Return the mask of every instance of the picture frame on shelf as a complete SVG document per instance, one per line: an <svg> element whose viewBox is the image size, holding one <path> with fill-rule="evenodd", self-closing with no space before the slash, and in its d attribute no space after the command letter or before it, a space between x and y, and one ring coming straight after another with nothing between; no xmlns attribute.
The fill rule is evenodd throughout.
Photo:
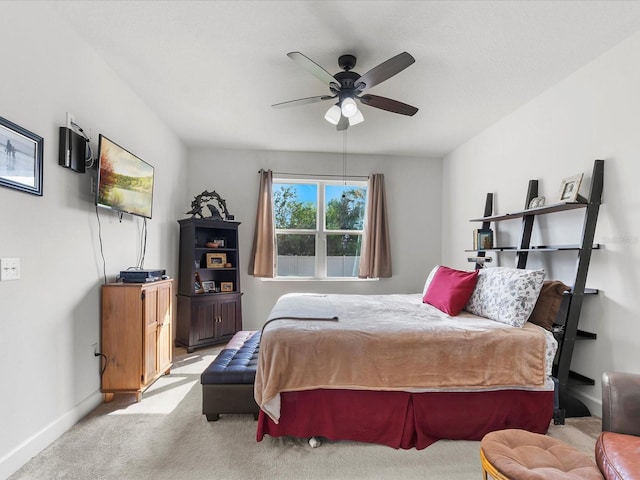
<svg viewBox="0 0 640 480"><path fill-rule="evenodd" d="M220 287L220 291L223 292L233 292L233 282L221 282Z"/></svg>
<svg viewBox="0 0 640 480"><path fill-rule="evenodd" d="M215 282L213 281L203 281L202 284L202 288L204 289L205 293L211 293L215 292Z"/></svg>
<svg viewBox="0 0 640 480"><path fill-rule="evenodd" d="M195 273L194 290L196 294L201 294L206 292L202 286L202 281L200 276L198 272Z"/></svg>
<svg viewBox="0 0 640 480"><path fill-rule="evenodd" d="M569 177L562 180L559 192L559 201L569 203L576 202L579 194L579 190L583 177L583 173Z"/></svg>
<svg viewBox="0 0 640 480"><path fill-rule="evenodd" d="M485 250L492 249L494 245L493 244L494 239L493 238L493 231L490 229L478 229L476 236L476 250Z"/></svg>
<svg viewBox="0 0 640 480"><path fill-rule="evenodd" d="M207 268L224 268L224 264L227 263L227 257L225 253L206 253L206 260Z"/></svg>
<svg viewBox="0 0 640 480"><path fill-rule="evenodd" d="M27 193L42 196L43 192L43 150L44 138L37 135L0 116L0 142L3 152L0 152L0 185Z"/></svg>
<svg viewBox="0 0 640 480"><path fill-rule="evenodd" d="M224 248L225 246L225 240L221 238L217 238L213 240L213 244L214 242L216 244L218 248Z"/></svg>

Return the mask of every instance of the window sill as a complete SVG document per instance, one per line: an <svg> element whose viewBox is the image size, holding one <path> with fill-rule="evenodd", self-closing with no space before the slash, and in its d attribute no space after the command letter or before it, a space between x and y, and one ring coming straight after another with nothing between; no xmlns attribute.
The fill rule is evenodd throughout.
<svg viewBox="0 0 640 480"><path fill-rule="evenodd" d="M264 278L263 277L259 280L267 282L366 282L379 281L379 278L371 278L363 279L355 277L333 277L327 278L305 277L286 277Z"/></svg>

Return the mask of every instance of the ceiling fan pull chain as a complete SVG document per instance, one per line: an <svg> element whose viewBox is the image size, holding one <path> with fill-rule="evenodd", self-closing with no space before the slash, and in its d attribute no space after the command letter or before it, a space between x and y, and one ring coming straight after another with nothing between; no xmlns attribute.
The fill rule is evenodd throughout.
<svg viewBox="0 0 640 480"><path fill-rule="evenodd" d="M343 133L343 185L346 186L346 182L347 158L346 159L347 152L346 154L347 148L347 130L344 130ZM343 196L344 198L344 193Z"/></svg>

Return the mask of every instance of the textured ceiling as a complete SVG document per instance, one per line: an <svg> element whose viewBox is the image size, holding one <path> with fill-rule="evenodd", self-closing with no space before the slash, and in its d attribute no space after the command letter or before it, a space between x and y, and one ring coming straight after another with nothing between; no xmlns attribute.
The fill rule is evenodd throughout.
<svg viewBox="0 0 640 480"><path fill-rule="evenodd" d="M336 61L341 54L351 53L359 60L354 70L361 74L404 50L414 56L417 63L367 92L412 104L421 110L412 118L362 106L365 122L348 129L348 151L354 153L441 156L454 149L640 29L640 1L214 1L55 1L52 6L68 23L161 118L189 146L270 150L340 152L343 144L342 134L322 118L331 101L285 109L271 109L270 104L329 93L322 83L287 57L289 51L300 51L334 75L340 70Z"/></svg>

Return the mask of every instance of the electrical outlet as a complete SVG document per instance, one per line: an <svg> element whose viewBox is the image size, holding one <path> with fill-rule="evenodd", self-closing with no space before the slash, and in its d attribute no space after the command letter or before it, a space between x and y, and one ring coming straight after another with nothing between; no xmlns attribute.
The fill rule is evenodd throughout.
<svg viewBox="0 0 640 480"><path fill-rule="evenodd" d="M73 125L75 122L75 117L72 113L68 112L66 112L66 126L68 129L75 130L73 126Z"/></svg>
<svg viewBox="0 0 640 480"><path fill-rule="evenodd" d="M98 345L97 343L93 343L91 346L91 347L93 351L94 356L98 356L99 355L98 350Z"/></svg>
<svg viewBox="0 0 640 480"><path fill-rule="evenodd" d="M16 280L20 280L20 258L0 258L0 281Z"/></svg>

